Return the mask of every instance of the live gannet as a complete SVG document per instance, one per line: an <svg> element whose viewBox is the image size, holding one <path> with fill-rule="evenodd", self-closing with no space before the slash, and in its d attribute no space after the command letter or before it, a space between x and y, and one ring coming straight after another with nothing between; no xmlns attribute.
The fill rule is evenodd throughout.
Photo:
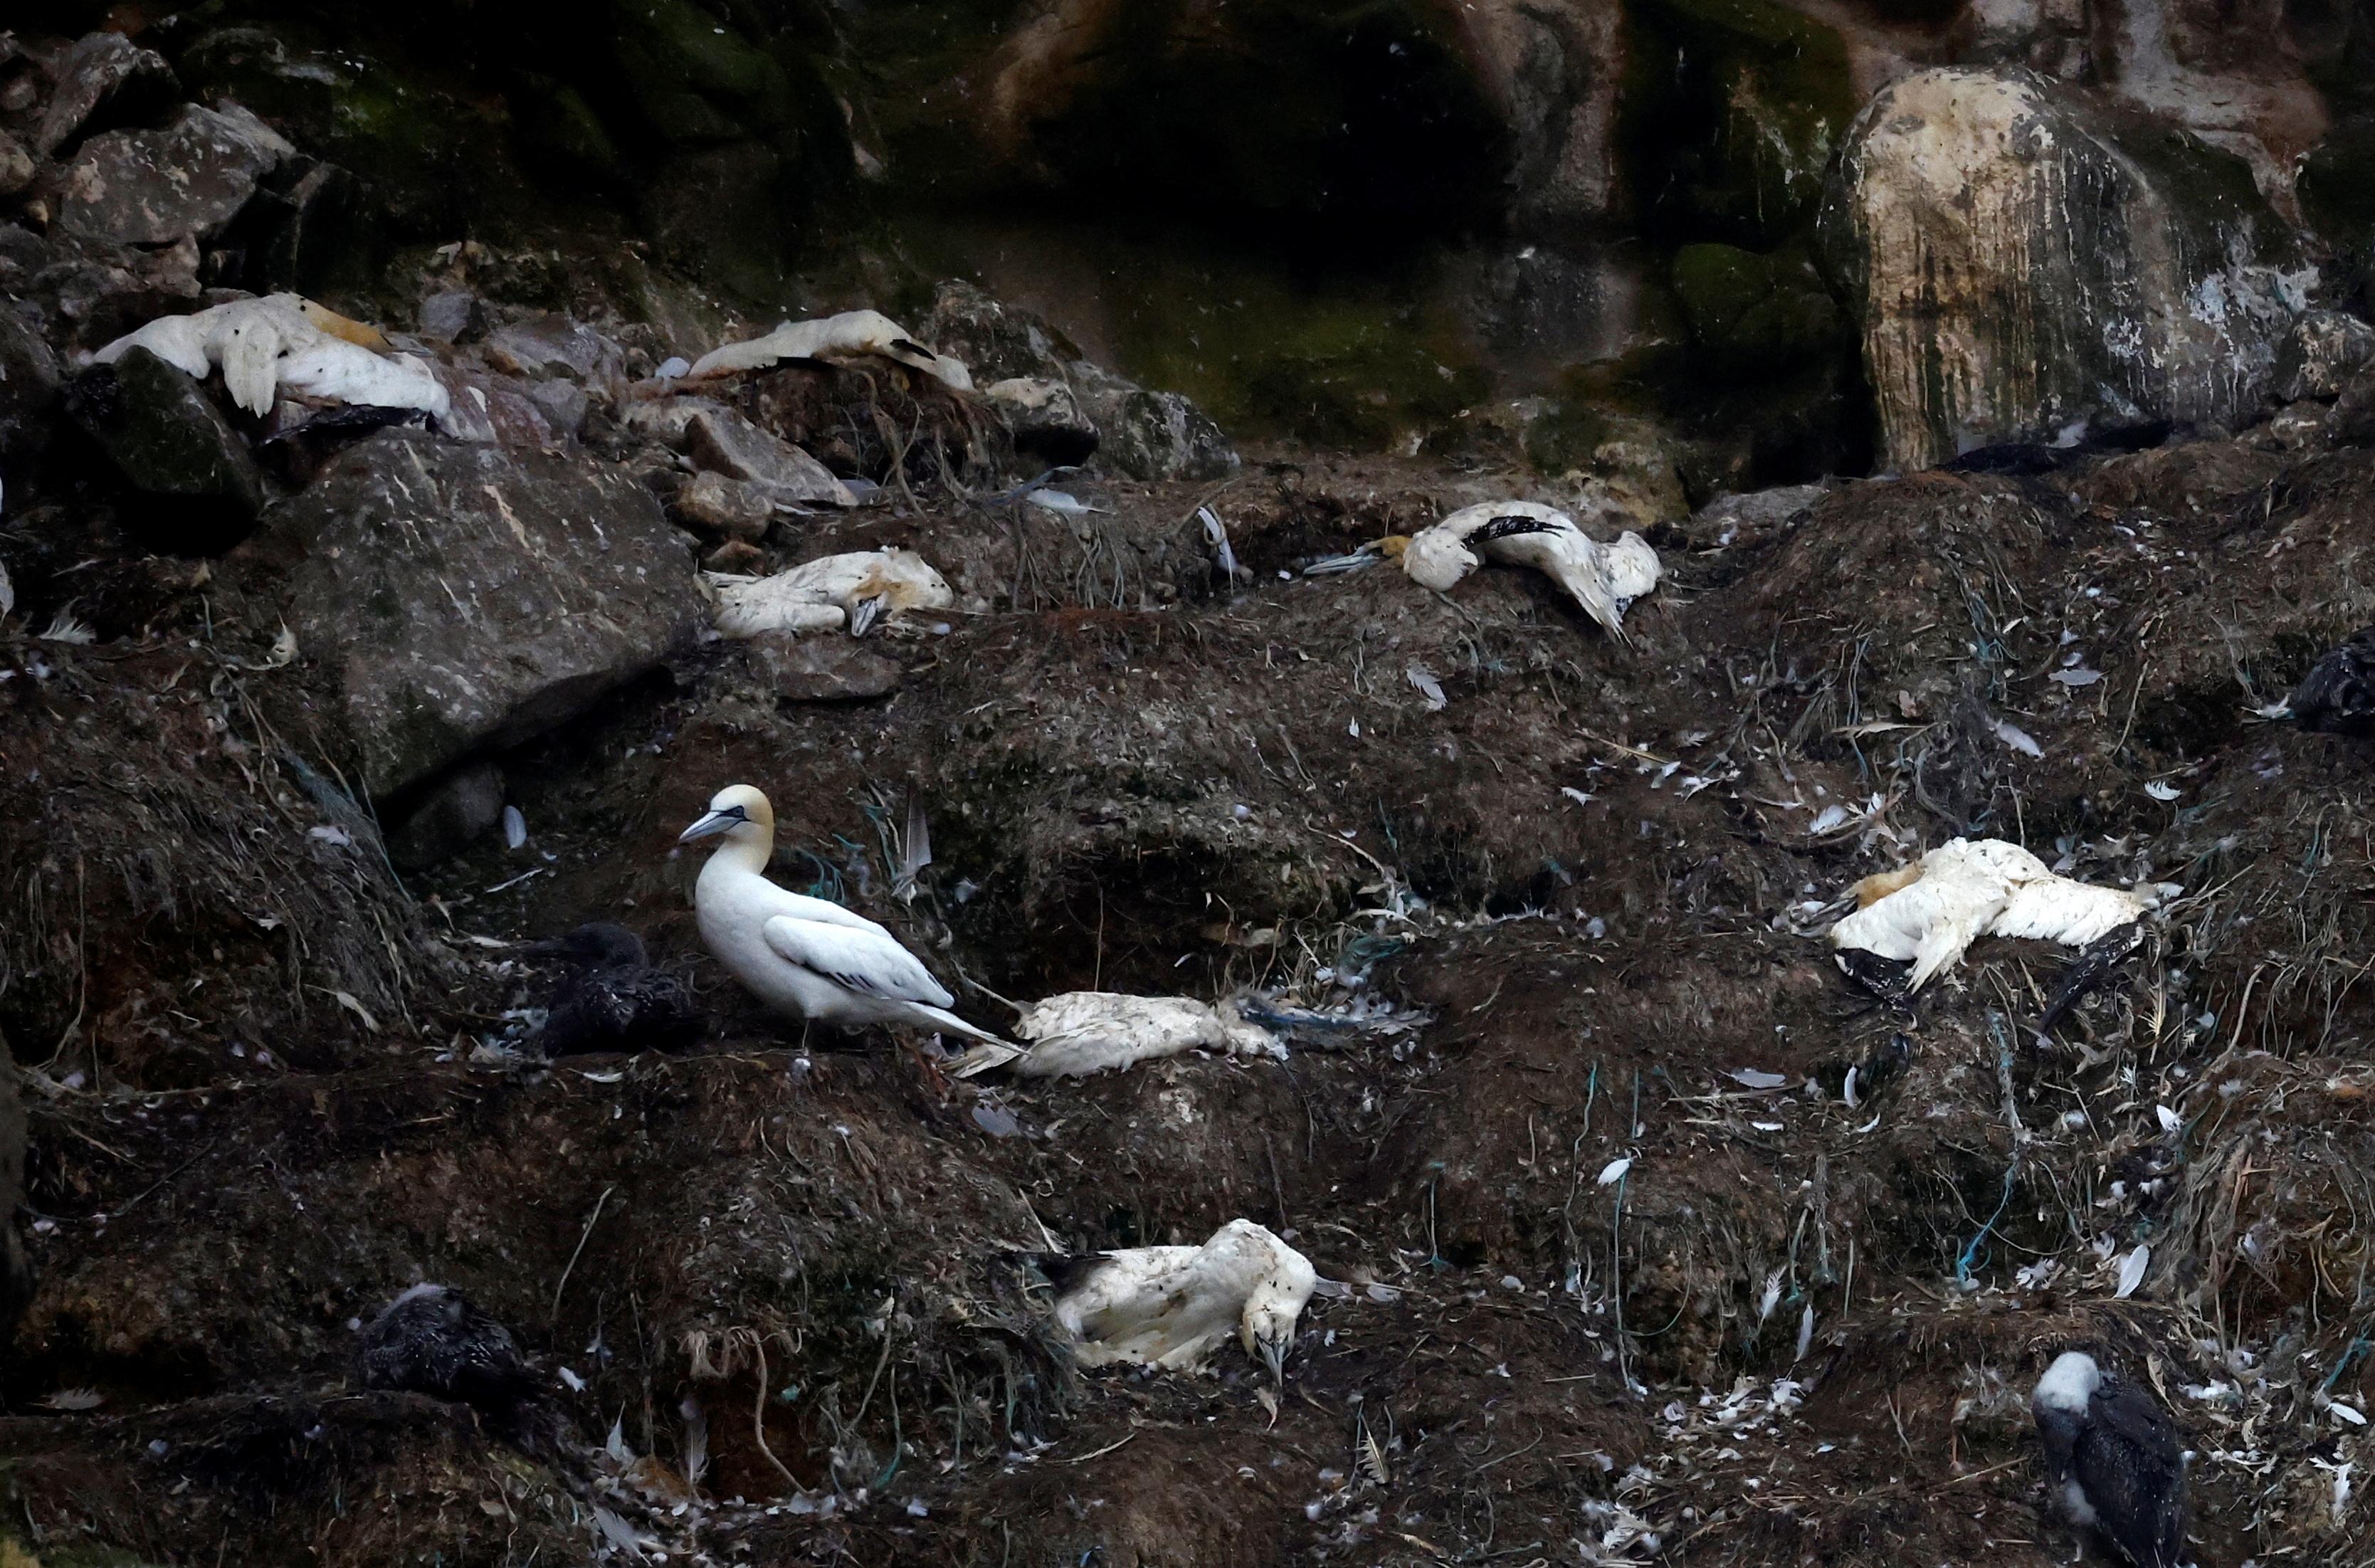
<svg viewBox="0 0 2375 1568"><path fill-rule="evenodd" d="M1286 1051L1270 1032L1242 1018L1233 1000L1211 1004L1187 997L1141 996L1091 991L1057 994L1025 1008L1012 1032L1031 1048L1010 1064L1016 1074L1028 1078L1080 1077L1200 1048L1238 1055L1265 1055L1283 1060Z"/></svg>
<svg viewBox="0 0 2375 1568"><path fill-rule="evenodd" d="M251 414L264 415L280 394L355 406L419 409L442 419L450 413L450 396L424 360L389 353L387 340L376 329L344 317L294 293L230 301L186 315L161 317L97 350L96 361L111 364L132 348L143 348L198 380L219 368L234 404Z"/></svg>
<svg viewBox="0 0 2375 1568"><path fill-rule="evenodd" d="M691 1043L699 1031L699 1014L690 988L680 974L651 965L643 941L632 932L612 923L590 923L562 937L530 945L530 955L560 957L571 969L549 1000L546 1023L537 1038L549 1055L679 1048Z"/></svg>
<svg viewBox="0 0 2375 1568"><path fill-rule="evenodd" d="M2061 1354L2036 1385L2031 1405L2044 1451L2050 1497L2074 1526L2098 1534L2133 1568L2180 1568L2185 1547L2185 1453L2168 1414L2139 1386L2102 1369L2091 1355L2074 1350Z"/></svg>
<svg viewBox="0 0 2375 1568"><path fill-rule="evenodd" d="M1621 620L1630 603L1654 589L1662 572L1657 552L1636 532L1625 531L1610 546L1594 541L1566 514L1543 504L1522 501L1495 501L1463 508L1415 535L1380 542L1384 554L1398 555L1405 572L1423 586L1445 592L1488 560L1536 569L1558 583L1588 614L1621 641L1628 641Z"/></svg>
<svg viewBox="0 0 2375 1568"><path fill-rule="evenodd" d="M681 833L679 843L714 836L724 838L697 878L694 898L699 930L711 953L761 1000L780 1013L848 1029L872 1024L958 1033L996 1046L1007 1043L949 1012L952 996L886 928L832 902L789 892L763 877L773 849L774 821L770 803L757 788L736 784L717 793L705 814Z"/></svg>
<svg viewBox="0 0 2375 1568"><path fill-rule="evenodd" d="M860 636L876 621L910 610L948 608L955 598L946 580L916 552L896 547L824 557L763 578L705 572L704 581L717 596L716 629L727 638L747 638L772 631L800 632L845 629Z"/></svg>
<svg viewBox="0 0 2375 1568"><path fill-rule="evenodd" d="M2129 890L2089 885L2055 875L2041 860L2018 845L1997 840L1968 841L1957 838L1931 851L1913 865L1862 879L1852 890L1861 907L1834 925L1828 936L1832 946L1913 965L1908 989L1918 990L1982 936L2028 937L2081 949L2137 920L2158 904L2163 890L2149 884Z"/></svg>
<svg viewBox="0 0 2375 1568"><path fill-rule="evenodd" d="M694 362L685 379L692 381L771 367L787 360L817 360L829 363L863 355L879 356L928 373L954 390L973 390L969 371L963 363L924 347L890 319L872 310L859 310L817 320L784 323L762 337L719 347Z"/></svg>
<svg viewBox="0 0 2375 1568"><path fill-rule="evenodd" d="M1198 1370L1232 1334L1280 1380L1300 1313L1317 1284L1316 1271L1305 1256L1258 1223L1240 1219L1224 1225L1200 1246L1154 1246L1081 1256L1033 1256L1058 1292L1054 1318L1076 1341L1078 1361L1088 1367L1126 1361L1174 1370Z"/></svg>

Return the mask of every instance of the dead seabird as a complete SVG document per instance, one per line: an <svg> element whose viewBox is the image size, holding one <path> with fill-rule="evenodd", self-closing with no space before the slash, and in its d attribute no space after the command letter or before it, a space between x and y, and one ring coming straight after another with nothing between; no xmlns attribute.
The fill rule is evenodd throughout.
<svg viewBox="0 0 2375 1568"><path fill-rule="evenodd" d="M877 1024L926 1032L951 1032L997 1046L1007 1043L950 1012L954 998L886 928L832 902L794 893L771 883L763 874L772 854L774 820L767 797L753 786L737 784L718 792L704 814L682 833L680 843L715 835L723 840L699 874L694 897L699 929L712 954L761 1001L786 1015L844 1029Z"/></svg>
<svg viewBox="0 0 2375 1568"><path fill-rule="evenodd" d="M2185 1534L2185 1456L2169 1417L2144 1389L2103 1370L2092 1356L2074 1350L2058 1356L2036 1385L2031 1405L2043 1446L2052 1500L2076 1527L2095 1530L2133 1568L2180 1568Z"/></svg>
<svg viewBox="0 0 2375 1568"><path fill-rule="evenodd" d="M2083 949L2135 922L2158 904L2164 890L2152 884L2127 890L2090 885L2055 875L2033 854L2006 841L1956 839L1927 853L1915 864L1862 879L1852 890L1860 907L1833 925L1828 937L1833 948L1913 965L1906 989L1916 992L1982 936L2026 937Z"/></svg>
<svg viewBox="0 0 2375 1568"><path fill-rule="evenodd" d="M110 364L135 347L144 348L198 380L219 368L234 404L253 415L265 415L280 395L357 407L417 409L441 419L450 414L450 396L424 360L389 353L386 339L372 327L348 319L296 294L278 294L228 302L189 314L159 318L98 349L96 361Z"/></svg>
<svg viewBox="0 0 2375 1568"><path fill-rule="evenodd" d="M1621 641L1627 641L1621 620L1626 607L1656 587L1662 572L1657 553L1637 532L1625 531L1611 545L1595 542L1566 514L1543 504L1496 501L1462 509L1402 541L1397 550L1392 538L1385 541L1386 553L1398 554L1406 574L1424 587L1445 592L1488 560L1539 570L1564 588L1590 617Z"/></svg>
<svg viewBox="0 0 2375 1568"><path fill-rule="evenodd" d="M683 976L651 965L643 941L632 931L608 922L585 924L563 937L530 945L529 954L561 958L570 971L552 993L544 1027L538 1038L550 1055L649 1049L673 1050L689 1043L699 1030L699 1012Z"/></svg>
<svg viewBox="0 0 2375 1568"><path fill-rule="evenodd" d="M2302 680L2283 709L2275 711L2275 716L2289 716L2304 730L2358 737L2375 736L2375 626L2358 632L2323 655Z"/></svg>
<svg viewBox="0 0 2375 1568"><path fill-rule="evenodd" d="M1082 1077L1201 1048L1236 1055L1285 1056L1284 1049L1269 1031L1243 1018L1231 999L1213 1004L1188 997L1147 996L1091 991L1057 994L1024 1008L1012 1033L1031 1047L1018 1055L999 1055L977 1047L955 1073L965 1077L1002 1063L1026 1078Z"/></svg>
<svg viewBox="0 0 2375 1568"><path fill-rule="evenodd" d="M890 319L872 310L860 310L815 320L784 324L760 338L719 347L694 362L685 379L692 381L768 368L792 360L832 363L871 354L928 373L954 390L970 391L973 385L967 367L922 345Z"/></svg>
<svg viewBox="0 0 2375 1568"><path fill-rule="evenodd" d="M1305 1256L1258 1223L1240 1219L1224 1225L1200 1246L1156 1246L1086 1255L1033 1255L1058 1292L1054 1317L1076 1342L1079 1362L1089 1367L1124 1361L1174 1370L1198 1370L1232 1334L1280 1380L1300 1313L1317 1284L1316 1271Z"/></svg>
<svg viewBox="0 0 2375 1568"><path fill-rule="evenodd" d="M773 631L798 633L845 629L860 636L876 622L908 611L948 608L954 604L954 594L939 573L914 551L895 547L824 557L762 578L708 573L703 580L717 597L716 630L728 638L747 638Z"/></svg>

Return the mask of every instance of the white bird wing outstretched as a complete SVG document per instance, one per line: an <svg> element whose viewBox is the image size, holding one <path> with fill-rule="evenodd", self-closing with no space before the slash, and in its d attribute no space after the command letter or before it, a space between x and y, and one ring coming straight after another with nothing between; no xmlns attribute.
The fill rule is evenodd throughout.
<svg viewBox="0 0 2375 1568"><path fill-rule="evenodd" d="M2072 947L2084 947L2140 918L2150 905L2136 893L2079 882L2050 874L2044 878L2023 883L1989 927L1991 935L2047 940Z"/></svg>
<svg viewBox="0 0 2375 1568"><path fill-rule="evenodd" d="M778 914L766 920L761 931L768 948L783 960L830 980L854 993L881 1000L907 1002L946 1010L954 998L917 960L880 927L853 916L854 924Z"/></svg>

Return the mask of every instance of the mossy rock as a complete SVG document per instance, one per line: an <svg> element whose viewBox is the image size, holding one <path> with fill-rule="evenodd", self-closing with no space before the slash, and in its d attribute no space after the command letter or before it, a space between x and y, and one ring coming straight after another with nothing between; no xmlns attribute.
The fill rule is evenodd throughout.
<svg viewBox="0 0 2375 1568"><path fill-rule="evenodd" d="M1809 253L1799 246L1765 255L1723 243L1684 245L1674 258L1671 274L1696 347L1714 365L1755 367L1783 363L1839 348L1846 340L1847 322L1825 287Z"/></svg>
<svg viewBox="0 0 2375 1568"><path fill-rule="evenodd" d="M365 182L389 238L447 238L466 226L484 228L484 219L502 206L486 199L504 181L504 128L482 110L379 61L345 50L313 46L301 35L253 25L219 28L197 38L176 63L193 98L206 102L226 96L251 109L308 153L339 164Z"/></svg>
<svg viewBox="0 0 2375 1568"><path fill-rule="evenodd" d="M1623 153L1647 230L1675 241L1718 241L1764 250L1807 227L1820 204L1827 161L1860 105L1845 41L1838 33L1773 0L1636 0L1629 9L1635 26L1622 137Z"/></svg>
<svg viewBox="0 0 2375 1568"><path fill-rule="evenodd" d="M1488 220L1498 208L1507 158L1505 136L1439 6L1417 0L1314 5L1305 0L1242 0L1211 14L1173 4L1112 7L1066 104L1033 127L1032 153L1072 194L1097 206L1334 221L1352 219L1444 230Z"/></svg>
<svg viewBox="0 0 2375 1568"><path fill-rule="evenodd" d="M613 7L612 48L620 74L650 131L677 147L696 147L758 138L793 127L798 119L791 78L780 62L690 0L639 0Z"/></svg>

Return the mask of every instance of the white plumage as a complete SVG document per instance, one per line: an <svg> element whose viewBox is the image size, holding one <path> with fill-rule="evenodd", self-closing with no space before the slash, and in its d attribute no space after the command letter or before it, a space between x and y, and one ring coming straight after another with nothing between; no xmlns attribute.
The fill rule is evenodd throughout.
<svg viewBox="0 0 2375 1568"><path fill-rule="evenodd" d="M715 835L724 839L697 878L694 898L698 927L710 952L761 1000L780 1013L846 1029L877 1024L961 1034L994 1044L1004 1043L949 1012L953 997L886 928L832 902L793 893L770 882L762 874L772 854L774 821L765 795L749 785L734 785L715 796L706 813L680 835L680 843Z"/></svg>
<svg viewBox="0 0 2375 1568"><path fill-rule="evenodd" d="M763 578L709 573L703 577L717 596L716 629L726 637L745 638L773 631L800 632L847 629L859 635L877 619L911 610L949 608L955 602L951 589L939 573L914 551L898 548L827 556Z"/></svg>
<svg viewBox="0 0 2375 1568"><path fill-rule="evenodd" d="M450 396L424 360L380 352L387 346L377 331L291 293L230 301L186 315L159 318L101 348L94 358L111 364L134 347L145 348L196 379L219 368L234 404L252 414L265 415L281 395L355 406L420 409L442 419L450 413Z"/></svg>
<svg viewBox="0 0 2375 1568"><path fill-rule="evenodd" d="M2131 891L2090 885L2054 875L2036 855L2002 840L1968 841L1957 838L1928 853L1916 865L1866 878L1853 890L1861 907L1835 924L1828 937L1834 948L1860 949L1891 961L1913 962L1909 987L1917 990L1983 936L2027 937L2081 949L2156 908L2159 890L2146 885Z"/></svg>
<svg viewBox="0 0 2375 1568"><path fill-rule="evenodd" d="M720 347L693 362L688 380L768 368L786 360L809 360L832 362L865 355L880 356L929 373L955 390L971 391L973 384L966 366L921 345L888 318L871 310L860 310L815 320L784 324L762 337Z"/></svg>
<svg viewBox="0 0 2375 1568"><path fill-rule="evenodd" d="M1201 1048L1235 1055L1284 1057L1284 1049L1268 1031L1243 1019L1231 1000L1214 1005L1188 997L1141 996L1093 991L1058 994L1025 1008L1012 1032L1032 1048L1011 1063L1014 1073L1030 1078L1081 1077Z"/></svg>
<svg viewBox="0 0 2375 1568"><path fill-rule="evenodd" d="M1203 1245L1144 1247L1079 1257L1041 1260L1060 1290L1054 1316L1078 1345L1078 1360L1086 1366L1127 1362L1176 1370L1199 1369L1232 1334L1279 1377L1300 1315L1317 1281L1308 1259L1261 1225L1240 1218L1221 1228Z"/></svg>
<svg viewBox="0 0 2375 1568"><path fill-rule="evenodd" d="M1625 530L1613 545L1602 545L1590 538L1564 513L1533 501L1496 501L1463 508L1407 539L1399 552L1405 573L1421 585L1439 591L1447 590L1486 560L1534 568L1558 583L1589 615L1621 641L1627 640L1621 622L1625 607L1655 588L1663 570L1655 550L1637 533Z"/></svg>

